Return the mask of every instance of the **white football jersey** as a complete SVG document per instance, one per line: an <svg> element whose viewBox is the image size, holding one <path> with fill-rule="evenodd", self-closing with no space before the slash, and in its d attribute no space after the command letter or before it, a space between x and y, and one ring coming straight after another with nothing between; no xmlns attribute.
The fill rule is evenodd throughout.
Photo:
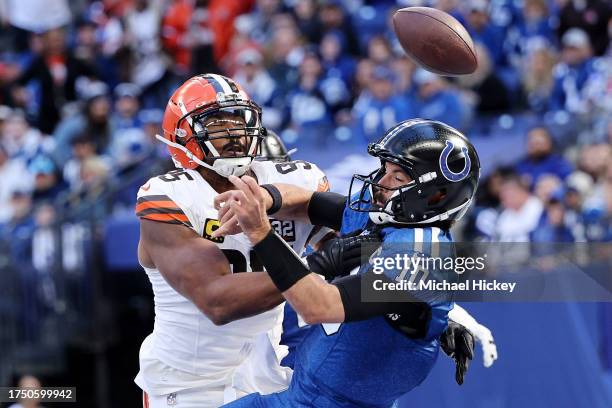
<svg viewBox="0 0 612 408"><path fill-rule="evenodd" d="M258 315L238 320L222 326L215 326L193 303L173 289L165 280L157 269L144 268L152 285L155 305L155 320L153 333L144 340L140 353L140 370L135 382L150 395L162 395L190 388L216 387L230 384L235 370L249 355L258 336L268 333L272 341L277 341L278 328L282 321L283 311L282 305ZM139 190L136 212L139 217L156 221L184 225L194 230L198 235L215 243L227 257L233 273L259 271L264 270L255 257L247 237L243 234L214 239L210 236L219 224L213 200L217 193L196 170L177 169L151 179ZM328 190L327 180L324 175L315 165L302 161L279 163L265 161L254 161L251 167L260 184L282 183L295 185L311 190ZM297 252L301 254L313 226L301 222L271 220L273 227Z"/></svg>

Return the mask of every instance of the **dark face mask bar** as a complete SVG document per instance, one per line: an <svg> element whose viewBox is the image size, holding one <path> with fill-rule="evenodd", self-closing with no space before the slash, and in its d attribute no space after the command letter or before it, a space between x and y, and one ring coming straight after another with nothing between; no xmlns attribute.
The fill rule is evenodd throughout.
<svg viewBox="0 0 612 408"><path fill-rule="evenodd" d="M397 205L392 205L390 209L387 209L389 202L401 201L401 193L394 197L388 199L384 204L382 208L374 204L374 194L377 189L381 189L394 192L400 190L413 187L417 184L413 181L407 184L393 188L386 187L377 182L386 174L383 162L380 168L367 175L361 175L357 174L353 175L349 189L349 195L350 199L349 204L349 209L359 212L381 212L393 216L398 216L391 210ZM361 182L362 184L357 197L353 200L353 194L358 190L357 182Z"/></svg>
<svg viewBox="0 0 612 408"><path fill-rule="evenodd" d="M261 145L265 136L265 130L260 126L259 115L259 111L248 107L237 107L208 110L199 115L193 117L193 124L194 136L201 148L205 151L210 151L206 142L210 142L222 139L230 141L234 138L236 143L244 147L244 153L231 157L238 158L248 157L253 158L260 155ZM229 123L239 126L222 129L214 130L208 130L209 123L205 126L203 123L211 117L223 113L228 114L228 118L219 119L219 123ZM207 157L212 160L224 158L220 152L220 157Z"/></svg>

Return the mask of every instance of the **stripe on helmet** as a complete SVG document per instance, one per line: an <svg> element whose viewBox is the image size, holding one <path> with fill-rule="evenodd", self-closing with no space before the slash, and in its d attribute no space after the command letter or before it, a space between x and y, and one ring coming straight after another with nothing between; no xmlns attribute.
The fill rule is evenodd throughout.
<svg viewBox="0 0 612 408"><path fill-rule="evenodd" d="M225 93L224 89L222 85L219 80L214 77L218 77L218 75L212 74L207 74L203 76L214 89L215 90L215 94L221 93Z"/></svg>
<svg viewBox="0 0 612 408"><path fill-rule="evenodd" d="M209 77L211 77L211 81L217 83L221 89L221 91L216 91L218 92L216 93L221 92L224 94L230 94L234 93L231 88L227 80L225 79L221 76L217 74L209 74Z"/></svg>
<svg viewBox="0 0 612 408"><path fill-rule="evenodd" d="M377 144L382 145L388 140L393 137L400 132L407 128L416 124L426 122L426 120L424 119L417 118L413 119L407 120L401 124L394 129L389 133L383 137L384 138L377 143Z"/></svg>

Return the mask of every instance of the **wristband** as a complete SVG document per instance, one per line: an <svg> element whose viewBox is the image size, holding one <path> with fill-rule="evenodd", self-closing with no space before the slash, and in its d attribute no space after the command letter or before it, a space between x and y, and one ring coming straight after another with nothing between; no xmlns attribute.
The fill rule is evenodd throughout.
<svg viewBox="0 0 612 408"><path fill-rule="evenodd" d="M291 287L301 279L311 273L308 268L288 244L271 229L263 240L256 244L253 248L259 258L262 262L268 274L280 292L284 292Z"/></svg>
<svg viewBox="0 0 612 408"><path fill-rule="evenodd" d="M260 186L268 192L272 199L272 203L271 207L267 211L267 215L271 215L279 211L282 206L282 196L280 192L277 187L271 184L265 184Z"/></svg>

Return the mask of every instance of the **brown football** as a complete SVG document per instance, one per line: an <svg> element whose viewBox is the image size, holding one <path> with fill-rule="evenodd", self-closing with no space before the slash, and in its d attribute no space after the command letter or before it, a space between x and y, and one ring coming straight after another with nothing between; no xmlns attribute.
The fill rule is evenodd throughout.
<svg viewBox="0 0 612 408"><path fill-rule="evenodd" d="M477 59L473 41L463 25L452 16L440 10L427 7L409 7L398 10L393 16L394 29L399 41L407 55L424 68L435 73L449 76L471 74L477 69Z"/></svg>

